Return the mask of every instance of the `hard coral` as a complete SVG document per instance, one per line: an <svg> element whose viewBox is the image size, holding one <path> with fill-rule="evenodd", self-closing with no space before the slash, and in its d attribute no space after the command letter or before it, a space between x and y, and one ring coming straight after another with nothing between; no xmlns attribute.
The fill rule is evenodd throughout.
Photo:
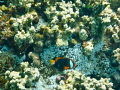
<svg viewBox="0 0 120 90"><path fill-rule="evenodd" d="M22 62L21 65L21 71L17 72L19 71L9 71L9 70L5 72L7 82L5 86L5 89L10 90L21 90L32 89L33 85L32 84L38 80L40 74L39 73L38 68L30 67L28 63L29 62Z"/></svg>
<svg viewBox="0 0 120 90"><path fill-rule="evenodd" d="M120 48L117 48L117 49L113 51L114 55L115 58L116 56L116 59L120 65Z"/></svg>
<svg viewBox="0 0 120 90"><path fill-rule="evenodd" d="M112 88L113 84L108 81L111 79L107 78L102 78L99 80L97 80L94 78L87 77L81 73L76 71L69 71L67 72L68 78L64 83L64 81L60 81L60 85L59 85L53 90L94 90L92 89L97 90L115 90L113 89Z"/></svg>
<svg viewBox="0 0 120 90"><path fill-rule="evenodd" d="M0 34L1 42L3 42L6 40L10 41L8 40L12 41L9 39L13 38L13 37L15 33L11 28L10 22L8 21L10 21L9 18L10 18L9 14L7 14L3 12L2 11L2 15L0 15L0 24L1 22L0 27ZM3 43L0 43L0 45L1 44Z"/></svg>
<svg viewBox="0 0 120 90"><path fill-rule="evenodd" d="M84 47L84 51L85 55L89 55L87 56L91 55L92 52L94 48L92 41L88 41L84 42L82 46Z"/></svg>
<svg viewBox="0 0 120 90"><path fill-rule="evenodd" d="M11 53L9 52L0 52L0 87L4 87L2 86L4 85L6 81L5 78L5 74L4 73L8 70L12 70L14 67L14 62L15 64L14 59Z"/></svg>
<svg viewBox="0 0 120 90"><path fill-rule="evenodd" d="M20 7L25 7L26 11L29 11L32 6L33 4L34 6L34 0L18 0L20 1L14 0L8 0L11 6L15 6L13 5Z"/></svg>

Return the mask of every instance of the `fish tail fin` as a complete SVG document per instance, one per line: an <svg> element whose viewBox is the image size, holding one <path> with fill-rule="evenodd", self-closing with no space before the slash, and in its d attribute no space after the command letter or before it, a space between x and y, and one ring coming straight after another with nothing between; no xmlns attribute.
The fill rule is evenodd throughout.
<svg viewBox="0 0 120 90"><path fill-rule="evenodd" d="M55 60L50 60L50 65L54 65L55 64Z"/></svg>

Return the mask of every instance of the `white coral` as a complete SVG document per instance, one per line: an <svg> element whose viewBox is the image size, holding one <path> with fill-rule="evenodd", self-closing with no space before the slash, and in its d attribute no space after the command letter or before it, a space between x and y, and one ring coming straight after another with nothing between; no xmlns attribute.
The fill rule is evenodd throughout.
<svg viewBox="0 0 120 90"><path fill-rule="evenodd" d="M33 44L33 39L30 33L28 31L26 34L24 30L20 31L22 32L18 31L19 32L15 35L14 40L19 46L20 47L23 45L21 44L26 42L31 44L32 42Z"/></svg>
<svg viewBox="0 0 120 90"><path fill-rule="evenodd" d="M79 33L79 36L80 40L86 40L88 37L87 31L85 29L81 29Z"/></svg>
<svg viewBox="0 0 120 90"><path fill-rule="evenodd" d="M113 51L114 55L115 58L116 56L116 59L120 65L120 48L118 48Z"/></svg>
<svg viewBox="0 0 120 90"><path fill-rule="evenodd" d="M94 48L93 45L94 44L90 41L85 42L88 44L84 47L84 53L87 55L91 55Z"/></svg>
<svg viewBox="0 0 120 90"><path fill-rule="evenodd" d="M56 41L56 45L59 47L64 46L68 46L68 41L67 40L59 39L59 37Z"/></svg>
<svg viewBox="0 0 120 90"><path fill-rule="evenodd" d="M40 74L38 70L38 68L29 67L28 64L28 62L22 62L21 65L22 71L21 72L13 71L9 72L11 71L6 71L5 76L6 74L6 79L8 80L6 84L6 89L8 90L12 90L10 89L15 90L13 89L17 90L17 89L21 90L25 89L24 90L28 89L24 86L27 86L32 87L32 83L36 81L34 80L37 80L39 78Z"/></svg>
<svg viewBox="0 0 120 90"><path fill-rule="evenodd" d="M101 78L100 80L96 80L95 78L85 77L86 76L81 73L76 71L69 71L67 72L68 78L65 82L64 82L61 84L57 86L55 90L77 90L78 88L82 90L84 87L85 89L86 90L97 90L95 89L107 90L105 89L114 90L112 89L113 83L109 82L111 80L108 78L103 78L105 79Z"/></svg>

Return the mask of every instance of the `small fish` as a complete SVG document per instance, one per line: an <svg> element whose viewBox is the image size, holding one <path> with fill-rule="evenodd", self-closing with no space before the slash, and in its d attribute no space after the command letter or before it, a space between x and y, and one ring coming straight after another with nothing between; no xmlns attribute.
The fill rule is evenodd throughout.
<svg viewBox="0 0 120 90"><path fill-rule="evenodd" d="M76 65L74 61L68 58L64 57L59 57L55 58L55 60L50 60L50 64L54 66L56 68L60 70L69 69L76 67Z"/></svg>

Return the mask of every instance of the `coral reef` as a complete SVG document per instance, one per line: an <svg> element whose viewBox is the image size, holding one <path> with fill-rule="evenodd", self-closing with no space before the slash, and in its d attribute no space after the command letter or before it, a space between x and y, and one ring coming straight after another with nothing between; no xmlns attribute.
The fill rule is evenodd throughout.
<svg viewBox="0 0 120 90"><path fill-rule="evenodd" d="M73 1L62 1L56 0L52 2L48 0L49 1L35 1L31 0L25 1L15 1L9 0L8 3L9 3L8 7L12 8L12 7L16 10L11 11L11 13L23 8L23 15L22 16L22 12L18 13L20 15L12 15L8 20L12 29L14 32L14 39L13 41L16 48L17 46L19 54L20 53L25 53L26 49L32 44L34 44L33 48L36 50L36 46L41 48L45 46L49 46L52 44L56 44L58 47L71 45L70 44L73 39L80 42L80 40L84 41L85 40L89 40L93 37L94 42L96 42L96 36L98 39L101 35L102 38L105 28L117 20L116 18L116 14L112 12L109 5L110 4L105 1L85 1L79 1L81 0ZM96 8L99 11L95 11ZM42 14L42 17L38 16ZM38 10L40 11L42 12L38 12ZM43 5L46 4L46 6ZM93 6L93 7L90 6L94 5ZM16 7L19 6L19 8Z"/></svg>
<svg viewBox="0 0 120 90"><path fill-rule="evenodd" d="M85 55L91 55L91 54L93 50L94 49L92 40L84 42L82 46L84 47L84 51Z"/></svg>
<svg viewBox="0 0 120 90"><path fill-rule="evenodd" d="M39 78L40 74L37 68L31 67L30 68L28 62L22 62L21 65L21 71L17 72L18 71L6 71L5 73L7 82L5 86L6 89L9 90L7 89L12 90L24 90L28 88L28 89L34 87L33 82L36 82Z"/></svg>
<svg viewBox="0 0 120 90"><path fill-rule="evenodd" d="M120 45L120 15L119 0L2 0L0 3L0 66L1 70L0 75L7 70L6 75L6 80L0 76L0 86L2 81L3 85L6 81L6 88L10 90L16 90L31 89L39 90L39 87L44 90L48 89L53 90L53 87L56 87L55 80L57 74L63 74L63 72L57 71L54 67L50 66L49 60L58 57L66 57L74 60L77 65L76 68L72 68L77 71L68 72L70 78L66 80L66 85L62 80L60 85L58 85L57 89L62 87L71 89L71 90L75 87L76 89L80 88L90 90L89 84L92 88L104 90L105 89L111 89L112 85L108 79L103 79L101 77L110 78L113 84L114 89L118 90L120 82L119 83L120 78L119 76L120 66L119 61L120 55L119 51ZM73 72L77 73L83 77L84 77L83 86L78 85L79 81L76 83L69 81L73 74ZM91 77L95 78L97 79L92 79L81 74L82 73ZM6 48L2 48L5 46L9 48L9 53ZM73 77L74 81L76 82L76 77ZM14 67L16 64L17 68L15 70ZM28 61L30 63L25 63L24 61ZM38 82L35 81L39 78ZM4 54L7 57L3 57ZM18 67L21 70L17 70ZM98 86L100 82L100 88ZM73 83L71 86L70 83ZM95 83L95 86L92 84ZM3 59L7 59L4 61ZM34 83L35 85L31 85ZM18 66L21 65L21 67Z"/></svg>
<svg viewBox="0 0 120 90"><path fill-rule="evenodd" d="M83 29L81 29L80 33L79 31L79 36L80 40L86 40L88 37L87 31Z"/></svg>
<svg viewBox="0 0 120 90"><path fill-rule="evenodd" d="M86 76L81 73L76 71L69 71L68 73L67 71L68 78L65 82L62 80L60 81L60 85L59 85L53 90L94 90L92 89L99 90L108 90L106 89L111 90L115 90L113 89L112 88L113 85L110 81L109 83L110 79L106 78L102 78L99 80L94 79L96 78L84 77Z"/></svg>
<svg viewBox="0 0 120 90"><path fill-rule="evenodd" d="M120 41L120 30L119 32L120 27L119 27L116 25L114 25L114 26L113 30L114 28L112 38L114 39L115 43L119 43Z"/></svg>
<svg viewBox="0 0 120 90"><path fill-rule="evenodd" d="M38 56L40 55L34 52L29 52L28 56L30 57L28 58L32 60L31 66L34 67L38 68L41 73L42 71L41 75L43 75L43 77L51 76L52 75L57 73L56 69L53 67L49 66L46 64L45 63L43 60L41 60L40 56ZM54 73L53 74L53 72L54 72Z"/></svg>
<svg viewBox="0 0 120 90"><path fill-rule="evenodd" d="M112 61L116 63L116 68L118 72L116 72L113 76L114 80L113 78L113 82L116 84L116 88L117 90L120 84L120 48L116 48L118 49L113 50L113 57L115 57L115 60Z"/></svg>
<svg viewBox="0 0 120 90"><path fill-rule="evenodd" d="M6 70L10 70L10 71L14 69L15 65L15 62L13 57L11 53L9 52L0 52L0 87L4 87L4 85L6 82L5 78L5 74Z"/></svg>
<svg viewBox="0 0 120 90"><path fill-rule="evenodd" d="M120 65L120 48L117 48L117 49L113 51L114 55L115 58L116 56L116 59ZM120 71L120 68L118 68L119 69Z"/></svg>
<svg viewBox="0 0 120 90"><path fill-rule="evenodd" d="M13 5L14 6L15 5L20 7L24 7L26 11L29 11L33 4L34 4L34 0L18 0L20 1L14 0L8 0L11 6Z"/></svg>
<svg viewBox="0 0 120 90"><path fill-rule="evenodd" d="M62 57L67 57L73 60L74 60L77 65L78 66L74 69L81 72L86 75L89 75L94 74L99 77L104 76L108 77L113 75L116 71L116 69L112 67L111 68L110 60L107 58L106 57L103 52L102 54L100 51L102 48L100 47L104 46L102 44L98 45L98 44L94 46L94 47L93 51L89 57L89 58L86 56L85 56L83 51L85 50L82 48L80 43L79 43L77 44L73 47L69 48L71 47L63 46L64 47L50 46L49 48L45 48L43 53L40 54L41 60L43 60L44 61L46 65L50 66L49 60L52 59L56 58L54 57L64 56ZM107 69L102 69L105 67ZM95 53L99 53L98 55ZM93 64L94 62L94 66Z"/></svg>

